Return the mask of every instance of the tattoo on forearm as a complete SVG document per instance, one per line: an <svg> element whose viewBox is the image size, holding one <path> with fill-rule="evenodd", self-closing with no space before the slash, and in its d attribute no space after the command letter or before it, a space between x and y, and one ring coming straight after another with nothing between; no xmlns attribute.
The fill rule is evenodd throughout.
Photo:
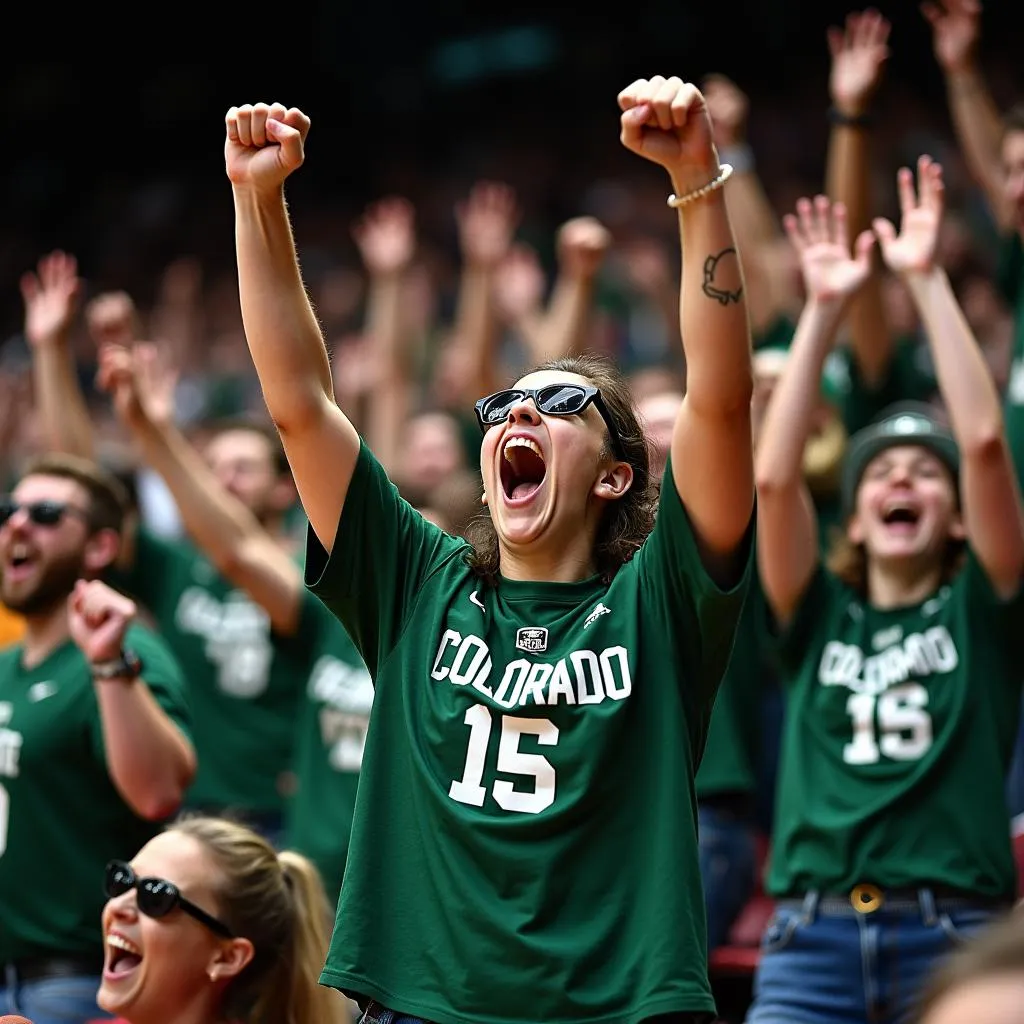
<svg viewBox="0 0 1024 1024"><path fill-rule="evenodd" d="M731 303L738 303L743 295L742 277L739 259L735 248L729 247L714 255L709 255L704 262L704 279L702 289L705 295L725 306Z"/></svg>

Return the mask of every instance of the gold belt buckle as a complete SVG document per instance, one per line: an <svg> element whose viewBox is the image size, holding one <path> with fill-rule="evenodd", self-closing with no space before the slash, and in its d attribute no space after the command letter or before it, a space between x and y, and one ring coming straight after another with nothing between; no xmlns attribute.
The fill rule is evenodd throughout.
<svg viewBox="0 0 1024 1024"><path fill-rule="evenodd" d="M867 883L862 883L853 887L850 894L850 901L853 909L859 913L867 914L877 910L884 904L884 895L881 889L874 885Z"/></svg>

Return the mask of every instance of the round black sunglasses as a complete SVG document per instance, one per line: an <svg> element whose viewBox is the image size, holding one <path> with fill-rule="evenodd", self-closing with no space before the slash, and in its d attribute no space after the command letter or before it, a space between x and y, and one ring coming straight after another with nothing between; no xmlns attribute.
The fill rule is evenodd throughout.
<svg viewBox="0 0 1024 1024"><path fill-rule="evenodd" d="M104 890L108 898L115 898L134 888L139 911L149 917L160 920L179 908L215 933L226 938L233 938L234 934L228 926L185 898L174 883L155 877L138 877L128 862L112 861L107 864Z"/></svg>
<svg viewBox="0 0 1024 1024"><path fill-rule="evenodd" d="M625 460L620 434L605 404L598 388L571 383L549 385L538 389L516 388L506 389L480 399L475 404L475 410L479 425L484 433L491 427L507 420L509 413L515 405L531 398L540 412L547 415L562 416L578 415L585 411L588 405L593 404L606 424L616 456Z"/></svg>

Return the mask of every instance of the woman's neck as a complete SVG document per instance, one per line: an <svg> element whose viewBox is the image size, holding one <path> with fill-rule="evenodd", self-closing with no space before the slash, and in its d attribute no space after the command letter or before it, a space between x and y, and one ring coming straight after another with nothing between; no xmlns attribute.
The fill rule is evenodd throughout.
<svg viewBox="0 0 1024 1024"><path fill-rule="evenodd" d="M596 574L592 540L581 531L581 536L570 542L568 546L564 544L539 547L531 545L529 549L514 550L500 544L500 575L506 579L524 582L572 583L586 579Z"/></svg>
<svg viewBox="0 0 1024 1024"><path fill-rule="evenodd" d="M872 607L882 610L890 610L919 604L935 593L942 584L943 569L941 564L933 565L924 570L918 565L883 563L869 560L867 571L867 590L868 602Z"/></svg>

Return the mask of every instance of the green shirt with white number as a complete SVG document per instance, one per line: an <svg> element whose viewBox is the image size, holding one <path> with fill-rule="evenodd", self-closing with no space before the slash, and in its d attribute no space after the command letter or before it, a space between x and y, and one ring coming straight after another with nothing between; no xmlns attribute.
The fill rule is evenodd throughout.
<svg viewBox="0 0 1024 1024"><path fill-rule="evenodd" d="M0 651L0 965L28 958L95 954L98 974L103 954L100 924L105 864L111 859L130 859L162 826L138 817L117 792L108 772L102 726L93 680L81 651L69 639L32 670L23 667L21 644ZM185 735L190 735L190 719L181 672L165 642L141 626L132 625L125 642L141 656L145 683L159 704ZM122 686L116 681L97 685Z"/></svg>
<svg viewBox="0 0 1024 1024"><path fill-rule="evenodd" d="M296 637L280 637L272 631L267 612L234 586L189 542L164 540L143 529L138 532L132 569L115 577L115 585L131 594L149 610L180 662L188 685L194 716L194 736L199 765L196 779L188 794L188 803L193 807L228 808L261 814L282 812L284 806L283 783L292 763L295 722L304 681L310 672L304 625Z"/></svg>
<svg viewBox="0 0 1024 1024"><path fill-rule="evenodd" d="M375 697L364 753L347 867L323 982L439 1024L634 1024L660 1013L714 1010L707 976L703 900L697 853L694 774L701 755L714 696L728 660L751 567L732 591L719 591L702 566L689 522L674 487L664 487L655 532L608 586L597 578L566 584L501 581L496 589L486 586L466 564L467 545L430 525L403 500L364 445L360 453L330 559L310 533L306 577L343 622L375 681Z"/></svg>
<svg viewBox="0 0 1024 1024"><path fill-rule="evenodd" d="M768 889L775 895L801 894L812 889L841 893L864 881L883 887L945 886L982 896L1013 898L1016 883L1004 787L1017 729L1021 691L1021 638L1024 627L1024 589L1011 601L1000 601L972 555L953 582L917 606L885 611L872 608L825 570L819 568L779 646L787 701Z"/></svg>
<svg viewBox="0 0 1024 1024"><path fill-rule="evenodd" d="M309 614L315 624L312 629L311 669L299 711L295 759L296 789L286 808L286 846L308 856L318 868L332 903L337 901L346 861L360 769L374 692L368 672L343 627L315 596L308 594Z"/></svg>

